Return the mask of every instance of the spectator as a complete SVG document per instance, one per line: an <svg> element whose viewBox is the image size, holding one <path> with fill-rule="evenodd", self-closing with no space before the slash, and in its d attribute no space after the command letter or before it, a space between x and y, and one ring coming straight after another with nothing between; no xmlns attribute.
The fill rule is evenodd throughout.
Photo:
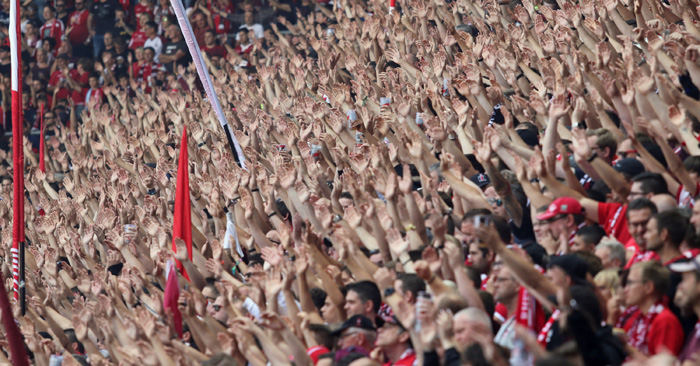
<svg viewBox="0 0 700 366"><path fill-rule="evenodd" d="M53 39L55 42L54 48L58 48L61 44L65 29L63 22L55 17L56 11L50 6L45 6L43 11L44 23L40 29L40 37L42 41L46 41L49 39Z"/></svg>
<svg viewBox="0 0 700 366"><path fill-rule="evenodd" d="M669 270L655 260L632 265L624 287L625 297L625 304L629 307L628 311L632 312L627 321L617 326L624 328L630 340L629 344L637 350L646 355L653 355L663 350L667 350L675 355L679 354L683 345L683 341L681 325L676 317L661 301L669 286Z"/></svg>
<svg viewBox="0 0 700 366"><path fill-rule="evenodd" d="M93 24L89 27L93 41L93 55L96 59L105 50L110 49L105 40L106 34L114 29L115 23L115 16L116 6L109 0L99 0L91 5L90 11L93 17Z"/></svg>
<svg viewBox="0 0 700 366"><path fill-rule="evenodd" d="M66 31L69 40L74 49L75 55L79 57L92 57L93 55L89 48L90 42L91 27L94 23L92 15L87 8L84 0L75 0L75 10L70 14L68 30Z"/></svg>
<svg viewBox="0 0 700 366"><path fill-rule="evenodd" d="M167 29L166 37L170 38L170 42L165 46L164 50L159 57L159 62L163 63L168 73L171 73L177 70L176 64L184 66L188 64L190 57L188 54L187 46L183 39L178 26L174 25L170 25Z"/></svg>
<svg viewBox="0 0 700 366"><path fill-rule="evenodd" d="M608 238L603 238L597 246L596 244L595 255L602 261L602 266L606 269L619 269L623 267L627 261L626 256L626 251L624 246L616 240Z"/></svg>
<svg viewBox="0 0 700 366"><path fill-rule="evenodd" d="M159 57L162 51L163 47L163 43L161 39L157 33L157 26L155 22L150 21L145 23L143 27L143 30L146 36L146 39L143 46L145 48L143 49L150 48L155 52L154 60L155 62L159 62Z"/></svg>

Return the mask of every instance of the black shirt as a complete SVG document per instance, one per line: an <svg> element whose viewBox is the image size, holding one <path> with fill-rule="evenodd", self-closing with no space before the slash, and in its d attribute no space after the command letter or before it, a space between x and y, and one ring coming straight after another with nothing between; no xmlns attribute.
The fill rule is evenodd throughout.
<svg viewBox="0 0 700 366"><path fill-rule="evenodd" d="M187 67L191 61L191 58L188 51L186 43L183 39L177 42L171 42L164 46L163 54L168 55L174 55L180 50L186 54L176 62L172 62L164 63L167 72L173 72L178 70L175 64L180 65Z"/></svg>
<svg viewBox="0 0 700 366"><path fill-rule="evenodd" d="M104 35L108 31L114 30L115 20L115 5L112 1L102 2L101 1L95 3L91 6L90 11L93 15L94 19L94 25L96 34L100 35Z"/></svg>

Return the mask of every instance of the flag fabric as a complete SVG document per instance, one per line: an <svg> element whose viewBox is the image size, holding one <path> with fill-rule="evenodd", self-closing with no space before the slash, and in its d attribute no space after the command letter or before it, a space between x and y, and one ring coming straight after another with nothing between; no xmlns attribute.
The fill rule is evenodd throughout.
<svg viewBox="0 0 700 366"><path fill-rule="evenodd" d="M44 104L42 101L40 108L40 135L39 158L39 169L45 173L45 151L44 128Z"/></svg>
<svg viewBox="0 0 700 366"><path fill-rule="evenodd" d="M13 284L15 299L19 299L19 243L24 241L24 213L23 150L22 117L21 52L20 9L19 0L10 0L10 14L9 37L11 57L11 96L12 110L14 195L13 208L13 241L12 248ZM28 366L29 362L23 340L14 318L7 294L3 289L0 293L0 307L2 321L9 346L12 364L18 366ZM4 278L0 270L0 284L4 284Z"/></svg>
<svg viewBox="0 0 700 366"><path fill-rule="evenodd" d="M167 310L168 309L172 312L175 329L179 337L182 338L183 332L183 319L178 307L178 301L180 293L177 275L175 268L169 260L167 267L166 274L166 285L163 300L163 308Z"/></svg>
<svg viewBox="0 0 700 366"><path fill-rule="evenodd" d="M20 18L19 14L20 8L18 0L11 0L9 35L11 58L11 90L13 149L13 187L14 191L13 204L13 242L12 247L13 283L15 299L19 299L19 287L20 283L19 268L19 243L24 241L24 191L23 162L24 158L23 149L23 113L22 104L21 43Z"/></svg>
<svg viewBox="0 0 700 366"><path fill-rule="evenodd" d="M192 257L192 241L191 208L189 182L188 163L188 151L186 126L183 126L183 131L180 149L180 153L178 165L174 214L172 251L177 252L176 239L181 238L187 245L188 256L191 261ZM177 261L177 267L185 278L190 280L181 262Z"/></svg>
<svg viewBox="0 0 700 366"><path fill-rule="evenodd" d="M395 7L395 0L390 0L390 8L389 12L390 14L394 11Z"/></svg>
<svg viewBox="0 0 700 366"><path fill-rule="evenodd" d="M181 0L170 0L184 38L207 96L220 124L224 130L235 158L241 167L245 170L245 158L239 143L231 131L208 72L199 46L193 32Z"/></svg>

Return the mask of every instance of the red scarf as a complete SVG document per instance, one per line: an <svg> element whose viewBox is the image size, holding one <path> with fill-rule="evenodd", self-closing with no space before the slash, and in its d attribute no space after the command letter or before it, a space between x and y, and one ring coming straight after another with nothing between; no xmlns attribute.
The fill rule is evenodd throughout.
<svg viewBox="0 0 700 366"><path fill-rule="evenodd" d="M522 325L534 332L539 332L539 331L545 323L544 312L541 306L529 292L522 286L519 291L517 307L515 314L517 323Z"/></svg>
<svg viewBox="0 0 700 366"><path fill-rule="evenodd" d="M630 339L629 344L636 349L645 354L648 354L647 335L650 327L656 316L662 312L665 308L662 302L657 302L655 305L651 306L647 314L640 314L640 316L636 318L627 332Z"/></svg>
<svg viewBox="0 0 700 366"><path fill-rule="evenodd" d="M546 349L546 347L551 338L552 334L552 330L553 324L559 318L560 312L557 308L552 314L545 325L542 328L537 338L538 343L544 348Z"/></svg>

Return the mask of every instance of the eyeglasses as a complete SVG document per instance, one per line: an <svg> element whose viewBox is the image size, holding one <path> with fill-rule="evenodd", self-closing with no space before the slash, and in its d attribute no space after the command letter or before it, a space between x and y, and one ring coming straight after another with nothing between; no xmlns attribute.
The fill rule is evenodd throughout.
<svg viewBox="0 0 700 366"><path fill-rule="evenodd" d="M212 309L213 308L215 312L219 312L220 311L222 306L220 305L212 305Z"/></svg>
<svg viewBox="0 0 700 366"><path fill-rule="evenodd" d="M498 207L502 206L503 202L502 199L500 199L488 198L487 200L489 204L494 205L492 204L496 204Z"/></svg>

